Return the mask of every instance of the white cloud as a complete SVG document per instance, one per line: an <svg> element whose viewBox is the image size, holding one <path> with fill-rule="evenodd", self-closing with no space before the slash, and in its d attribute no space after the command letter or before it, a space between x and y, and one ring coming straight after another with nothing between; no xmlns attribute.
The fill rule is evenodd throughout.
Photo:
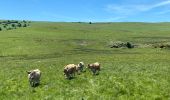
<svg viewBox="0 0 170 100"><path fill-rule="evenodd" d="M156 13L157 15L161 15L165 14L170 13L170 10L167 10L163 11Z"/></svg>
<svg viewBox="0 0 170 100"><path fill-rule="evenodd" d="M166 0L168 1L164 1L157 4L151 6L151 8L154 8L167 5L170 4L170 0Z"/></svg>
<svg viewBox="0 0 170 100"><path fill-rule="evenodd" d="M149 10L159 7L166 6L166 5L170 5L170 0L166 1L165 1L152 5L148 5L150 6L146 7L145 11L146 9L146 11Z"/></svg>
<svg viewBox="0 0 170 100"><path fill-rule="evenodd" d="M156 8L165 6L170 5L170 0L166 1L165 1L158 3L154 4L150 4L149 6L149 4L141 5L119 5L111 4L107 5L106 10L109 12L116 13L120 14L127 15L140 12L148 11Z"/></svg>

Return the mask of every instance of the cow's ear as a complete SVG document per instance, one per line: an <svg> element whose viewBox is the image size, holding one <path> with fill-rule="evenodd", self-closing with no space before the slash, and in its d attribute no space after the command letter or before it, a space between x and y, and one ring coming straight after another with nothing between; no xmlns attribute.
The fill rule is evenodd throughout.
<svg viewBox="0 0 170 100"><path fill-rule="evenodd" d="M26 71L28 75L29 73L30 75L31 71Z"/></svg>

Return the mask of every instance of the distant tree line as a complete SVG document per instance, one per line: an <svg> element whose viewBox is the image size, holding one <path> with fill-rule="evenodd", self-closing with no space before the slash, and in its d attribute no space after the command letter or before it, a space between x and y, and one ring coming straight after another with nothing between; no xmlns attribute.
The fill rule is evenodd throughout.
<svg viewBox="0 0 170 100"><path fill-rule="evenodd" d="M25 20L21 21L13 20L2 20L4 21L0 21L0 31L5 30L10 30L19 28L24 27L30 26L31 21L27 21Z"/></svg>

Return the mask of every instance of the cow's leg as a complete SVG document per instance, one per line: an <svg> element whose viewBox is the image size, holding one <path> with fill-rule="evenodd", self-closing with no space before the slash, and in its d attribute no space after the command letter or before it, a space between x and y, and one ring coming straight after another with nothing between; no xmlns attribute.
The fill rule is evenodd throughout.
<svg viewBox="0 0 170 100"><path fill-rule="evenodd" d="M94 76L96 72L96 71L93 67L91 70L92 70L93 74Z"/></svg>
<svg viewBox="0 0 170 100"><path fill-rule="evenodd" d="M78 69L77 72L78 75L80 75L80 69Z"/></svg>
<svg viewBox="0 0 170 100"><path fill-rule="evenodd" d="M69 77L70 80L73 76L73 73L71 74L70 72Z"/></svg>
<svg viewBox="0 0 170 100"><path fill-rule="evenodd" d="M70 74L67 74L67 79L70 79Z"/></svg>
<svg viewBox="0 0 170 100"><path fill-rule="evenodd" d="M98 70L100 71L100 66Z"/></svg>
<svg viewBox="0 0 170 100"><path fill-rule="evenodd" d="M101 70L97 70L97 74L99 74L99 71Z"/></svg>
<svg viewBox="0 0 170 100"><path fill-rule="evenodd" d="M34 88L36 86L36 82L34 80L33 85Z"/></svg>
<svg viewBox="0 0 170 100"><path fill-rule="evenodd" d="M69 74L67 72L65 75L66 80L67 79L69 79Z"/></svg>
<svg viewBox="0 0 170 100"><path fill-rule="evenodd" d="M96 69L94 69L94 73L96 76Z"/></svg>
<svg viewBox="0 0 170 100"><path fill-rule="evenodd" d="M80 71L83 72L83 67L80 67Z"/></svg>
<svg viewBox="0 0 170 100"><path fill-rule="evenodd" d="M75 77L75 72L73 72L73 77Z"/></svg>
<svg viewBox="0 0 170 100"><path fill-rule="evenodd" d="M31 81L30 82L31 87L34 87L34 83L35 82Z"/></svg>

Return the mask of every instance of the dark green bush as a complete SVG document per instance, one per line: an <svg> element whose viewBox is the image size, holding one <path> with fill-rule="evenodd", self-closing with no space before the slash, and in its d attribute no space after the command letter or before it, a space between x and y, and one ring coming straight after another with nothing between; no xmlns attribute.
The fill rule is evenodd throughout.
<svg viewBox="0 0 170 100"><path fill-rule="evenodd" d="M127 48L134 48L134 46L129 42L127 42Z"/></svg>
<svg viewBox="0 0 170 100"><path fill-rule="evenodd" d="M134 44L133 46L130 42L125 43L127 42L117 41L112 43L111 44L111 48L134 48Z"/></svg>
<svg viewBox="0 0 170 100"><path fill-rule="evenodd" d="M6 29L8 30L12 30L12 28L10 27L8 28Z"/></svg>
<svg viewBox="0 0 170 100"><path fill-rule="evenodd" d="M4 25L3 27L6 28L8 26Z"/></svg>
<svg viewBox="0 0 170 100"><path fill-rule="evenodd" d="M14 24L10 25L13 27L16 27L16 25Z"/></svg>
<svg viewBox="0 0 170 100"><path fill-rule="evenodd" d="M22 24L20 23L17 24L18 27L22 27Z"/></svg>
<svg viewBox="0 0 170 100"><path fill-rule="evenodd" d="M23 27L27 27L27 24L24 24Z"/></svg>

